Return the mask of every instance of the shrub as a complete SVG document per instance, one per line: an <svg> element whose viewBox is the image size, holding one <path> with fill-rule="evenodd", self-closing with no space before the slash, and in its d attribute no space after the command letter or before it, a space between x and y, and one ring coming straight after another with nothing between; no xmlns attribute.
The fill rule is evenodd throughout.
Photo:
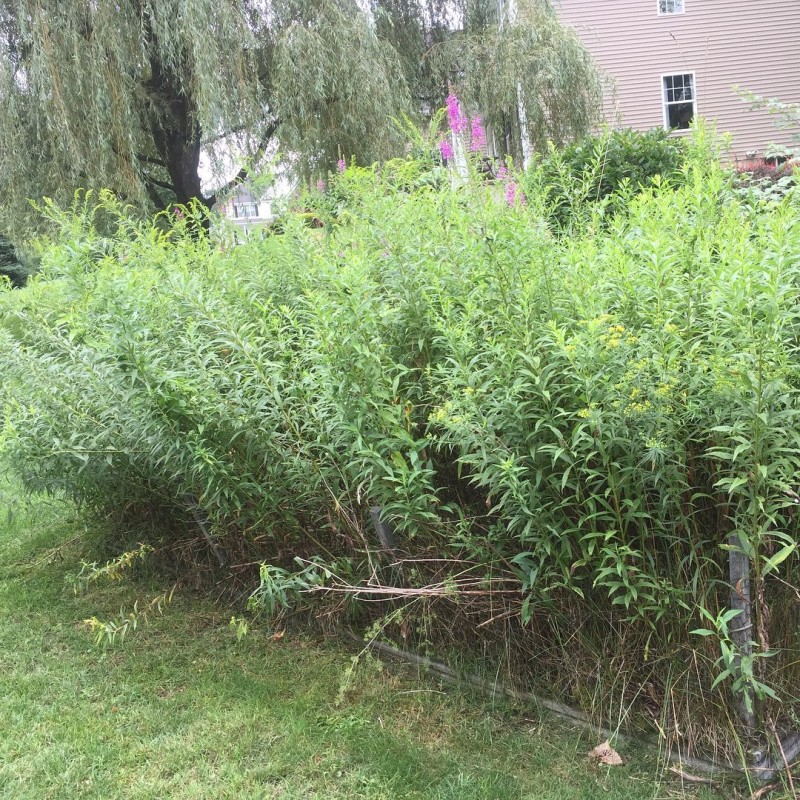
<svg viewBox="0 0 800 800"><path fill-rule="evenodd" d="M737 167L734 182L734 190L743 199L752 203L781 201L797 184L797 179L795 175L795 165L791 163L778 164L765 161L763 163L747 166Z"/></svg>
<svg viewBox="0 0 800 800"><path fill-rule="evenodd" d="M630 195L657 184L679 182L686 152L685 141L660 128L641 133L632 129L609 130L599 135L589 136L562 150L554 150L533 165L528 180L548 189L553 215L561 226L570 225L576 215L584 215L589 204L604 204L612 213L624 207Z"/></svg>

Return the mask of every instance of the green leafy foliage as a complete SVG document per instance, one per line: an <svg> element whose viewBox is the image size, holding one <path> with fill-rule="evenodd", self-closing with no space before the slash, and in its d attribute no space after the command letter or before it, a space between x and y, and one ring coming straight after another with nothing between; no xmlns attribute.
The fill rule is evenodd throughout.
<svg viewBox="0 0 800 800"><path fill-rule="evenodd" d="M469 690L445 689L426 676L393 667L378 671L381 662L363 656L353 669L350 650L332 639L287 633L281 640L255 624L239 643L242 619L230 629L219 605L178 592L162 619L156 612L118 647L89 648L87 630L75 621L95 615L122 625L118 610L135 606L143 588L131 582L95 583L87 594L64 592L64 573L78 571L82 552L99 531L66 504L39 495L27 501L18 486L0 477L0 639L3 645L0 691L0 795L6 800L39 800L43 797L94 800L123 797L195 800L199 798L367 800L578 800L598 796L611 800L651 800L656 789L675 798L715 799L710 791L683 791L664 763L632 744L621 749L629 765L623 770L597 770L584 755L597 741L592 732L582 733L537 709L526 708L524 715L495 698L490 703ZM347 678L345 701L336 703L344 674ZM139 598L139 615L147 607Z"/></svg>
<svg viewBox="0 0 800 800"><path fill-rule="evenodd" d="M165 607L171 603L173 598L173 590L158 595L140 606L139 600L135 600L132 608L129 612L121 609L117 617L103 620L93 616L84 620L84 625L91 631L96 645L106 645L122 644L129 633L136 631L143 624L147 624L151 616L162 614Z"/></svg>
<svg viewBox="0 0 800 800"><path fill-rule="evenodd" d="M779 700L773 689L758 680L756 668L758 660L776 655L771 651L752 652L755 642L748 642L748 652L744 653L731 637L730 623L736 620L741 611L731 609L722 611L715 617L705 609L699 609L707 622L711 624L711 628L703 628L692 630L693 634L706 637L715 637L719 640L720 656L717 662L717 674L711 687L712 689L726 681L730 681L734 692L741 697L748 711L752 714L754 698L762 699L769 698Z"/></svg>
<svg viewBox="0 0 800 800"><path fill-rule="evenodd" d="M762 164L749 167L738 168L734 183L734 190L744 200L755 206L768 202L778 202L798 184L793 163L779 165L766 161Z"/></svg>
<svg viewBox="0 0 800 800"><path fill-rule="evenodd" d="M259 585L248 600L248 609L266 613L268 617L274 617L296 604L302 594L312 592L323 584L325 577L330 577L330 572L316 560L308 564L301 564L301 568L293 572L268 564L260 564Z"/></svg>
<svg viewBox="0 0 800 800"><path fill-rule="evenodd" d="M613 212L624 207L629 197L649 187L680 181L686 152L685 140L672 136L665 130L659 128L644 132L628 129L608 130L601 134L588 136L563 149L553 149L534 166L532 180L549 188L555 216L562 225L569 223L576 213L586 213L589 204L598 204Z"/></svg>
<svg viewBox="0 0 800 800"><path fill-rule="evenodd" d="M795 103L783 101L777 98L768 98L741 87L734 87L743 102L749 105L751 111L765 111L775 117L774 123L777 128L790 131L790 135L795 144L800 144L800 103ZM770 149L774 151L778 148L782 148L786 145L769 145L767 149L767 157L771 156Z"/></svg>
<svg viewBox="0 0 800 800"><path fill-rule="evenodd" d="M365 164L403 154L404 141L390 121L395 117L431 118L442 105L451 85L461 91L472 113L482 113L496 128L498 142L518 156L526 137L530 144L567 141L588 131L599 113L600 81L590 55L573 31L559 22L548 0L519 0L514 18L484 0L460 0L437 5L419 0L204 0L149 0L121 3L110 0L0 0L0 89L4 112L0 119L1 228L16 242L24 242L41 220L27 201L47 196L66 204L76 189L110 188L143 215L193 201L212 207L280 148L294 171L304 179L323 177L341 157ZM214 169L213 191L200 175L201 153ZM527 116L527 126L520 125L520 108ZM228 156L240 167L231 171Z"/></svg>
<svg viewBox="0 0 800 800"><path fill-rule="evenodd" d="M5 277L14 286L18 287L24 284L27 277L28 270L25 268L17 254L14 247L10 241L0 234L0 281Z"/></svg>
<svg viewBox="0 0 800 800"><path fill-rule="evenodd" d="M99 581L118 581L139 562L144 561L154 549L148 545L141 544L134 550L126 551L114 559L107 561L102 567L95 562L82 562L79 572L67 576L67 581L75 594L83 593L90 586Z"/></svg>
<svg viewBox="0 0 800 800"><path fill-rule="evenodd" d="M677 179L633 193L625 182L607 198L617 212L599 226L594 212L574 217L568 239L552 213L552 196L569 188L534 171L525 179L526 201L507 204L503 190L474 170L468 177L425 182L432 161L399 160L371 169L350 168L333 178L327 194L306 195L278 232L229 250L178 218L169 229L132 222L110 194L79 202L70 213L47 206L63 237L44 252L41 272L24 291L0 294L0 383L5 413L2 450L30 488L64 493L96 511L138 513L155 506L184 521L199 509L221 546L256 551L265 562L255 603L276 614L313 589L347 590L332 565L350 558L346 581L373 592L378 543L367 522L373 505L394 524L404 549L481 573L466 592L462 577L438 576L437 597L456 606L465 597L521 594L507 613L551 643L558 635L566 661L575 638L613 648L636 634L639 662L691 651L706 692L720 654L714 642L688 637L702 607L715 618L729 605L725 548L740 547L753 564L753 584L773 613L757 620L761 635L745 672L729 675L769 697L792 698L798 616L790 594L798 582L797 515L800 440L797 353L800 222L797 194L756 210L730 193L730 175L704 154L701 131ZM422 573L380 571L409 591L424 592ZM302 216L310 213L323 225L309 229Z"/></svg>

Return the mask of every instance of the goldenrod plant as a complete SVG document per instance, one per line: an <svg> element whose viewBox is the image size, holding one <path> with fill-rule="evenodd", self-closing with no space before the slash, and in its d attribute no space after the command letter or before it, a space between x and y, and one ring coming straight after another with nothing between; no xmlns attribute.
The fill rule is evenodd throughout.
<svg viewBox="0 0 800 800"><path fill-rule="evenodd" d="M472 164L464 182L422 180L441 165L437 152L366 168L344 165L263 237L229 248L186 222L193 209L154 224L137 222L111 194L82 195L71 209L44 207L61 238L43 249L42 270L24 290L0 293L0 394L4 408L3 453L30 489L61 493L104 515L161 521L161 547L196 554L195 570L223 577L191 520L198 509L227 556L225 575L239 575L271 611L314 596L332 617L385 618L395 604L425 596L426 638L462 648L481 636L514 677L609 718L658 723L667 741L685 746L718 744L732 694L750 696L756 721L765 713L790 725L797 706L798 475L800 471L797 286L800 281L800 199L792 190L779 202L754 208L737 197L703 130L698 130L677 178L627 193L611 215L576 215L566 236L535 165L527 174L499 164L491 177ZM399 547L387 555L368 521L373 506L394 526ZM738 631L735 604L750 611L751 628ZM736 554L742 579L730 584L729 563Z"/></svg>

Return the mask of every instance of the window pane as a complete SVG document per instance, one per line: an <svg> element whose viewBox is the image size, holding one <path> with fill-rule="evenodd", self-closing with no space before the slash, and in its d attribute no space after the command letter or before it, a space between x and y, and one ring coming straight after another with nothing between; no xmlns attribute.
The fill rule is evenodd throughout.
<svg viewBox="0 0 800 800"><path fill-rule="evenodd" d="M684 12L684 4L683 0L659 0L659 14L679 14Z"/></svg>
<svg viewBox="0 0 800 800"><path fill-rule="evenodd" d="M664 98L666 103L691 101L695 99L694 94L694 88L693 75L689 74L685 75L664 76Z"/></svg>
<svg viewBox="0 0 800 800"><path fill-rule="evenodd" d="M688 129L693 118L694 114L694 104L690 102L688 103L674 103L667 106L667 123L669 128L676 128L682 130Z"/></svg>
<svg viewBox="0 0 800 800"><path fill-rule="evenodd" d="M234 218L245 218L258 216L258 209L257 204L245 203L234 204Z"/></svg>

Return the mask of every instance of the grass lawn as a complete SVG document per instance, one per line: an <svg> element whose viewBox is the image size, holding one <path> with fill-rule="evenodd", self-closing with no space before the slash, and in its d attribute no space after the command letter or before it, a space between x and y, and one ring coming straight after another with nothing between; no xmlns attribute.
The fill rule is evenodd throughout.
<svg viewBox="0 0 800 800"><path fill-rule="evenodd" d="M493 706L481 698L441 687L406 670L368 662L359 667L342 703L335 702L352 653L336 643L288 636L278 642L256 629L238 643L228 624L230 613L177 595L165 614L131 634L122 645L101 649L81 621L88 616L113 617L149 590L125 581L96 588L75 598L65 583L65 575L76 570L82 551L82 522L68 506L43 500L26 507L16 500L12 485L0 479L0 798L214 798L442 798L505 798L633 800L674 797L716 798L708 789L685 788L643 753L623 749L626 766L613 768L590 766L585 754L598 740L527 708ZM74 543L52 554L53 547L73 538Z"/></svg>

